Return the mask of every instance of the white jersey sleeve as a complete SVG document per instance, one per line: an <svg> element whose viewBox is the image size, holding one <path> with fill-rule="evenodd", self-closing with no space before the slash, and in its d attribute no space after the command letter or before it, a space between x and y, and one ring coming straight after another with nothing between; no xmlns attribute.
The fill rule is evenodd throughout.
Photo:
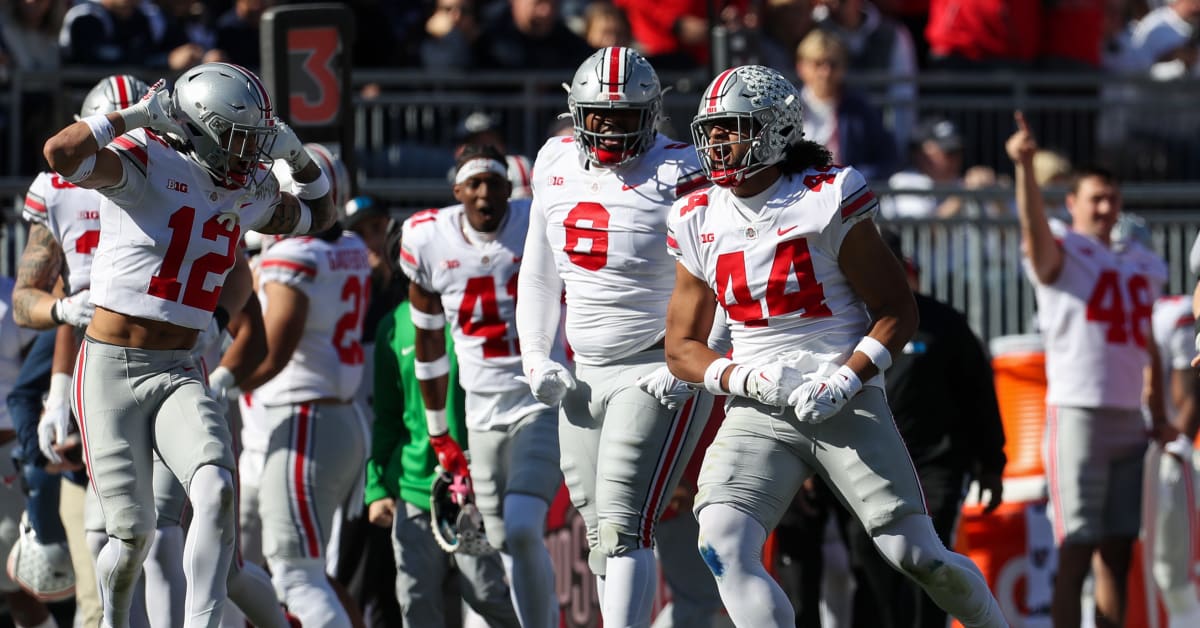
<svg viewBox="0 0 1200 628"><path fill-rule="evenodd" d="M46 228L62 249L66 264L65 277L69 293L73 294L90 287L91 269L94 252L99 243L101 225L99 211L103 197L96 191L75 186L56 173L44 172L37 176L26 194L22 216L32 224L38 224Z"/></svg>
<svg viewBox="0 0 1200 628"><path fill-rule="evenodd" d="M217 303L223 282L234 263L243 226L262 223L278 201L278 189L269 184L254 190L219 186L203 168L150 131L141 128L117 138L109 147L120 156L125 175L117 185L97 190L106 197L99 207L102 236L93 259L92 303L113 311L199 330L206 328Z"/></svg>
<svg viewBox="0 0 1200 628"><path fill-rule="evenodd" d="M1159 349L1160 365L1164 383L1164 400L1168 417L1174 417L1178 410L1174 405L1170 389L1170 380L1172 371L1182 371L1192 372L1191 361L1196 354L1194 324L1195 320L1192 312L1190 296L1176 295L1159 298L1155 303L1152 318L1153 335Z"/></svg>
<svg viewBox="0 0 1200 628"><path fill-rule="evenodd" d="M1058 277L1051 285L1039 282L1029 262L1025 260L1026 273L1035 285L1039 326L1045 339L1048 384L1047 401L1053 405L1093 408L1102 407L1137 409L1142 407L1143 370L1150 362L1146 347L1151 335L1152 308L1166 278L1166 267L1160 258L1137 244L1130 245L1123 253L1114 252L1097 239L1070 230L1064 223L1051 220L1051 228L1063 253L1063 265Z"/></svg>
<svg viewBox="0 0 1200 628"><path fill-rule="evenodd" d="M431 209L415 213L403 223L402 230L400 256L400 266L403 273L414 283L427 290L432 290L428 268L419 255L414 242L421 237L420 234L425 231L420 226L435 223L439 209Z"/></svg>
<svg viewBox="0 0 1200 628"><path fill-rule="evenodd" d="M543 209L538 202L538 197L534 196L530 211L529 226L523 250L522 270L518 279L518 298L516 306L516 321L526 372L551 355L554 348L554 339L560 325L563 282L559 276L546 236L546 224Z"/></svg>
<svg viewBox="0 0 1200 628"><path fill-rule="evenodd" d="M267 405L278 405L322 399L352 400L361 381L365 356L361 343L363 322L370 289L370 270L366 246L358 236L350 232L345 232L333 242L313 237L288 238L271 247L262 257L259 276L260 294L266 316L270 316L271 304L264 287L274 283L285 285L304 293L308 299L305 327L296 349L288 363L278 375L255 391L255 400Z"/></svg>

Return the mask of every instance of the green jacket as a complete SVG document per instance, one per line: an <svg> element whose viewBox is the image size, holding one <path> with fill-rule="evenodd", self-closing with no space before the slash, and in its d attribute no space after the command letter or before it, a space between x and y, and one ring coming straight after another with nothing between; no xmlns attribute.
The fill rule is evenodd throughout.
<svg viewBox="0 0 1200 628"><path fill-rule="evenodd" d="M375 337L374 406L375 415L372 449L366 468L365 500L367 504L388 497L397 498L429 511L431 485L437 458L429 443L426 424L425 409L414 371L415 330L411 322L409 302L405 300L379 322ZM447 420L450 434L466 451L467 439L464 412L464 394L457 382L457 366L451 334L446 333L446 349L450 364L450 388L447 400Z"/></svg>

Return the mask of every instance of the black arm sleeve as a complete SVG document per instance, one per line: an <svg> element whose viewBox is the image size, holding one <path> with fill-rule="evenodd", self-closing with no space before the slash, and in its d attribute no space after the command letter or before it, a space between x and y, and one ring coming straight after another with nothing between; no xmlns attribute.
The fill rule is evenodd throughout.
<svg viewBox="0 0 1200 628"><path fill-rule="evenodd" d="M957 405L963 412L956 423L961 434L958 442L969 447L969 459L973 467L976 462L981 473L1001 473L1006 463L1006 456L1004 452L1005 436L995 389L993 372L989 358L980 340L961 318L961 339L955 344L959 349L956 357L957 367L950 372L957 374L954 381L949 382L950 394L956 395Z"/></svg>

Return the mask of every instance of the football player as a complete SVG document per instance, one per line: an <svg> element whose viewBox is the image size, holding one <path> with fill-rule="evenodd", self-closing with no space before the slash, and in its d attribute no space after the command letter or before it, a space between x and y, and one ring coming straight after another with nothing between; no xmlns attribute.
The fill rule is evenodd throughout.
<svg viewBox="0 0 1200 628"><path fill-rule="evenodd" d="M312 236L283 239L263 254L258 271L259 298L263 305L268 350L266 358L240 385L254 394L254 402L262 406L269 436L258 491L263 548L277 592L290 611L305 625L349 628L351 622L325 572L325 552L337 507L347 501L359 482L366 455L365 433L353 398L362 378L364 358L361 337L370 279L367 248L360 237L336 224ZM314 161L333 173L335 161L326 148L309 145ZM282 188L292 188L286 161L276 163Z"/></svg>
<svg viewBox="0 0 1200 628"><path fill-rule="evenodd" d="M695 503L700 529L700 553L716 578L721 597L735 625L793 627L796 617L787 596L762 565L762 547L806 477L818 473L838 491L890 563L922 586L936 602L971 628L1008 626L980 571L965 557L945 550L926 512L917 476L884 399L882 374L916 328L916 307L901 268L871 222L879 204L854 168L831 166L829 152L803 139L800 93L780 72L757 65L725 70L705 90L691 128L697 152L714 188L677 201L669 214L668 248L678 260L674 290L667 315L666 356L673 374L717 394L728 394L726 417L703 460ZM708 339L718 304L729 317L733 360L709 348Z"/></svg>
<svg viewBox="0 0 1200 628"><path fill-rule="evenodd" d="M663 354L664 319L672 282L672 260L662 246L670 203L705 182L692 148L657 134L663 94L655 70L640 54L628 48L612 47L599 50L581 63L569 87L568 104L574 124L574 136L549 138L535 159L530 224L517 289L517 321L523 369L535 398L551 406L561 403L559 427L562 470L572 501L587 525L590 569L595 573L605 624L648 625L657 580L653 544L656 523L668 502L704 425L689 400L693 393L668 373ZM574 353L576 374L551 357L565 288L566 336Z"/></svg>
<svg viewBox="0 0 1200 628"><path fill-rule="evenodd" d="M239 66L215 63L199 65L181 75L173 93L158 84L140 102L113 113L89 116L59 131L45 143L44 153L51 167L70 183L99 191L105 198L99 207L102 235L93 260L92 302L97 307L76 364L72 400L84 446L84 457L104 512L109 539L96 562L106 626L127 626L131 595L155 525L151 470L155 450L187 491L193 514L183 554L188 586L184 626L207 625L222 613L235 540L233 451L222 409L209 395L193 351L200 330L206 329L223 295L227 311L239 311L248 294L221 289L237 258L237 245L243 227L270 233L322 233L336 221L327 179L291 129L274 117L270 98L258 77ZM299 185L296 194L281 194L267 164L278 157L287 160Z"/></svg>
<svg viewBox="0 0 1200 628"><path fill-rule="evenodd" d="M1026 273L1035 288L1039 326L1045 333L1048 413L1044 454L1053 526L1059 559L1050 611L1055 625L1079 625L1081 613L1080 594L1089 571L1093 574L1097 623L1119 625L1125 616L1126 580L1133 544L1140 530L1140 508L1112 508L1113 499L1140 503L1144 455L1148 440L1142 405L1148 406L1151 436L1165 446L1179 435L1165 413L1157 348L1151 326L1152 306L1167 278L1165 262L1141 246L1117 250L1111 246L1111 234L1121 212L1120 192L1112 174L1102 169L1084 169L1074 177L1065 200L1072 224L1048 220L1032 169L1037 143L1020 112L1015 113L1017 129L1005 146L1015 165L1018 208Z"/></svg>
<svg viewBox="0 0 1200 628"><path fill-rule="evenodd" d="M456 479L473 482L475 496L490 543L502 553L515 607L524 628L558 626L553 567L543 539L546 514L561 483L556 410L534 399L521 377L521 353L514 325L516 285L529 224L529 201L509 200L511 188L504 156L492 146L468 145L459 156L453 194L460 204L435 211L418 213L406 221L402 232L401 267L411 280L409 294L416 334L416 372L427 412L430 441L442 467ZM466 413L471 455L470 470L459 444L449 434L444 412L449 370L444 336L447 323L454 338L460 382L466 393Z"/></svg>

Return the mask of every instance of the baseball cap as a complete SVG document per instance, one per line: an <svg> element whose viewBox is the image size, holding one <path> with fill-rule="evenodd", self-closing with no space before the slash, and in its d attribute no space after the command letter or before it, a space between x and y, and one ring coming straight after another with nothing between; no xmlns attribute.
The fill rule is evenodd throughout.
<svg viewBox="0 0 1200 628"><path fill-rule="evenodd" d="M464 142L473 137L486 132L501 132L501 122L498 116L482 111L474 111L469 114L458 123L455 130L455 139L460 142Z"/></svg>
<svg viewBox="0 0 1200 628"><path fill-rule="evenodd" d="M922 121L917 127L912 136L912 141L915 146L931 141L944 151L948 152L961 151L963 147L962 138L956 125L951 120L943 118L930 118Z"/></svg>
<svg viewBox="0 0 1200 628"><path fill-rule="evenodd" d="M345 207L346 211L346 217L343 221L343 227L347 229L352 229L359 223L369 217L374 216L389 217L388 211L372 198L368 196L358 196L347 202Z"/></svg>

